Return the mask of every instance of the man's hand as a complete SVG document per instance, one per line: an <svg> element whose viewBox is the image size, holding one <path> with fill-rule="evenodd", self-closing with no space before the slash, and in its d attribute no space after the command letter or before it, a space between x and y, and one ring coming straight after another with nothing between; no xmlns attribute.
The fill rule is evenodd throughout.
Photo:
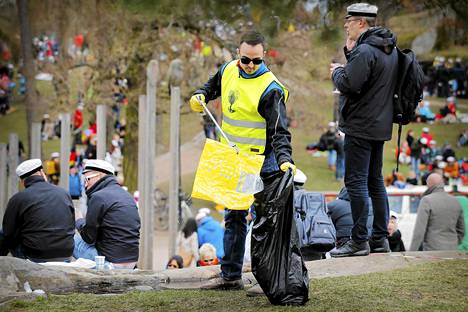
<svg viewBox="0 0 468 312"><path fill-rule="evenodd" d="M346 44L345 44L347 51L351 51L354 47L356 43L356 41L351 39L348 37L346 41Z"/></svg>
<svg viewBox="0 0 468 312"><path fill-rule="evenodd" d="M296 172L296 166L293 164L289 162L285 162L280 165L280 169L284 172L286 172L289 168L292 169L294 176Z"/></svg>
<svg viewBox="0 0 468 312"><path fill-rule="evenodd" d="M190 105L192 110L199 113L204 111L203 105L199 102L201 102L205 103L205 96L202 94L195 94L197 95L193 95L190 100Z"/></svg>
<svg viewBox="0 0 468 312"><path fill-rule="evenodd" d="M331 63L330 66L330 78L332 77L333 73L334 70L339 67L343 67L343 65L338 63Z"/></svg>

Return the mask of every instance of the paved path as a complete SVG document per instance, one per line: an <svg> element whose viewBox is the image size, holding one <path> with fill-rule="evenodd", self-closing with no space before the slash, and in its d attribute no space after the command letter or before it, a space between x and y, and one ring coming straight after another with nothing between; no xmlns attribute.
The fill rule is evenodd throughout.
<svg viewBox="0 0 468 312"><path fill-rule="evenodd" d="M181 145L181 176L195 172L198 166L199 159L201 155L204 145L205 137L203 132L197 133L192 140ZM156 180L158 184L168 182L170 177L170 172L171 168L170 161L172 157L170 152L164 154L157 157L156 160L155 172Z"/></svg>

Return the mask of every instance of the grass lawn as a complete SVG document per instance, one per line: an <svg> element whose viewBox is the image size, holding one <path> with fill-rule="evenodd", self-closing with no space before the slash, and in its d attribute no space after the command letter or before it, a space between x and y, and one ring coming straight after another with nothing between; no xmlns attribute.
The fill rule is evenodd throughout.
<svg viewBox="0 0 468 312"><path fill-rule="evenodd" d="M247 298L244 291L225 292L190 290L170 290L155 292L133 292L128 294L107 296L86 294L52 295L47 299L38 299L32 302L16 301L0 309L0 311L193 311L281 311L285 310L298 311L468 311L468 297L467 260L451 260L442 262L415 265L405 269L382 273L376 273L357 276L330 278L314 280L310 283L310 300L305 307L296 308L271 306L265 297L255 298Z"/></svg>

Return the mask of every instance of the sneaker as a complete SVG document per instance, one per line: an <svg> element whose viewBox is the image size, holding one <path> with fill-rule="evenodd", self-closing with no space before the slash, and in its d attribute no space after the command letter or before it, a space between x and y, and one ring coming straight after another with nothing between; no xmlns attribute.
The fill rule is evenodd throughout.
<svg viewBox="0 0 468 312"><path fill-rule="evenodd" d="M203 284L200 288L200 289L207 290L241 290L245 287L244 286L242 279L235 280L231 281L226 280L220 277L213 279Z"/></svg>
<svg viewBox="0 0 468 312"><path fill-rule="evenodd" d="M371 253L387 253L391 251L389 245L388 239L385 237L383 237L379 239L375 239L371 238L369 241L369 245L371 250Z"/></svg>
<svg viewBox="0 0 468 312"><path fill-rule="evenodd" d="M251 297L264 296L265 294L259 284L258 283L246 291L246 295L249 297Z"/></svg>
<svg viewBox="0 0 468 312"><path fill-rule="evenodd" d="M359 256L365 256L369 255L370 251L369 243L367 241L360 243L356 242L351 239L351 240L347 241L345 244L340 247L336 247L332 250L330 252L331 257L338 257Z"/></svg>

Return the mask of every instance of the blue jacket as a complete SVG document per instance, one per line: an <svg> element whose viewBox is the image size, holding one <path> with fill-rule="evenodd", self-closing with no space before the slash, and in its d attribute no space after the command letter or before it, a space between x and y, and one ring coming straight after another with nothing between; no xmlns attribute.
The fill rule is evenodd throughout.
<svg viewBox="0 0 468 312"><path fill-rule="evenodd" d="M201 246L205 243L209 243L213 245L216 249L217 258L221 259L224 255L223 239L224 235L224 231L220 224L210 216L205 216L202 220L198 226L197 232L198 236L199 246Z"/></svg>
<svg viewBox="0 0 468 312"><path fill-rule="evenodd" d="M81 185L80 176L79 174L73 175L70 174L69 179L69 192L72 197L77 196L77 197L81 197L81 190L82 192Z"/></svg>

